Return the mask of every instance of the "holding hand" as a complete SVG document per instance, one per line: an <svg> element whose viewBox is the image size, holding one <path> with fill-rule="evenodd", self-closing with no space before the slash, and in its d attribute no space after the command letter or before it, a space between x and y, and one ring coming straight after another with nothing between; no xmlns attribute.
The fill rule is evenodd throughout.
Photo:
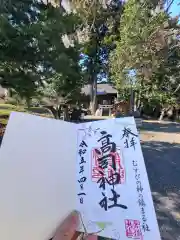
<svg viewBox="0 0 180 240"><path fill-rule="evenodd" d="M65 219L57 229L56 233L55 231L55 236L51 239L54 240L78 240L76 239L85 240L81 238L81 233L77 232L76 231L77 226L78 228L79 222L79 216L78 212L74 211ZM97 240L97 236L93 235L86 237L86 240Z"/></svg>

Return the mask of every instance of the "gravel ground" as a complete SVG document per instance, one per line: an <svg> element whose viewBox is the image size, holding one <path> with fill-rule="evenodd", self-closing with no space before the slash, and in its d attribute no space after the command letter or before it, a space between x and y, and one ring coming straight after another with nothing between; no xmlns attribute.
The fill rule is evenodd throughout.
<svg viewBox="0 0 180 240"><path fill-rule="evenodd" d="M167 122L153 122L149 121L144 123L141 132L142 148L149 178L152 193L156 211L160 229L161 233L162 240L180 240L180 124Z"/></svg>

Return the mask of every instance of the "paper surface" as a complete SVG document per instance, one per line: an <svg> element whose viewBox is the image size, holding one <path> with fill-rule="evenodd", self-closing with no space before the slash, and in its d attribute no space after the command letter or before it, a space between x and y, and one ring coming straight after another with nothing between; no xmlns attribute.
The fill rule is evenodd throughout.
<svg viewBox="0 0 180 240"><path fill-rule="evenodd" d="M112 119L88 123L79 125L78 134L77 169L77 199L78 209L81 213L82 220L89 233L98 232L98 235L115 239L126 240L130 239L149 240L155 239L160 240L160 235L155 213L150 189L143 157L134 118L133 117L123 118ZM83 226L80 227L81 231L84 230Z"/></svg>
<svg viewBox="0 0 180 240"><path fill-rule="evenodd" d="M134 118L119 118L80 124L76 124L44 118L22 113L12 113L6 130L0 150L0 237L4 240L49 240L60 222L74 209L79 210L84 225L88 233L96 233L101 236L119 240L135 239L140 240L160 240L160 235L155 213L146 170ZM80 230L85 230L81 223Z"/></svg>
<svg viewBox="0 0 180 240"><path fill-rule="evenodd" d="M51 238L55 229L68 213L76 208L75 200L76 196L75 170L76 146L76 130L74 125L66 122L49 119L21 113L12 113L7 127L0 151L0 239L7 240L47 240Z"/></svg>

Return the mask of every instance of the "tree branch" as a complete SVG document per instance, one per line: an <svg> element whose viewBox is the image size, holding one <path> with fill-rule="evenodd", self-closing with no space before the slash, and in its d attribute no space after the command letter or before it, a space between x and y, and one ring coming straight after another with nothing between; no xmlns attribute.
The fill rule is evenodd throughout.
<svg viewBox="0 0 180 240"><path fill-rule="evenodd" d="M168 12L170 8L174 2L174 0L171 0L167 7L165 11Z"/></svg>
<svg viewBox="0 0 180 240"><path fill-rule="evenodd" d="M175 94L180 88L180 84L178 84L178 85L174 92L172 93Z"/></svg>
<svg viewBox="0 0 180 240"><path fill-rule="evenodd" d="M56 109L52 106L45 106L45 108L49 109L53 115L56 120L58 118L58 114Z"/></svg>

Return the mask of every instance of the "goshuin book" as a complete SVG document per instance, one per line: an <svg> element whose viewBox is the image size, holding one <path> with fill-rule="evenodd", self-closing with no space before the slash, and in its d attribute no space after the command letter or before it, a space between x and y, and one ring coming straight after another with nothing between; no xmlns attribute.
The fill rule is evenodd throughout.
<svg viewBox="0 0 180 240"><path fill-rule="evenodd" d="M77 124L49 119L27 114L13 112L10 117L0 150L0 187L1 191L0 206L0 235L3 240L49 240L60 222L73 210L79 210L80 224L77 230L95 234L112 239L123 240L150 240L154 239L160 240L160 235L142 152L136 125L133 117L120 118Z"/></svg>

